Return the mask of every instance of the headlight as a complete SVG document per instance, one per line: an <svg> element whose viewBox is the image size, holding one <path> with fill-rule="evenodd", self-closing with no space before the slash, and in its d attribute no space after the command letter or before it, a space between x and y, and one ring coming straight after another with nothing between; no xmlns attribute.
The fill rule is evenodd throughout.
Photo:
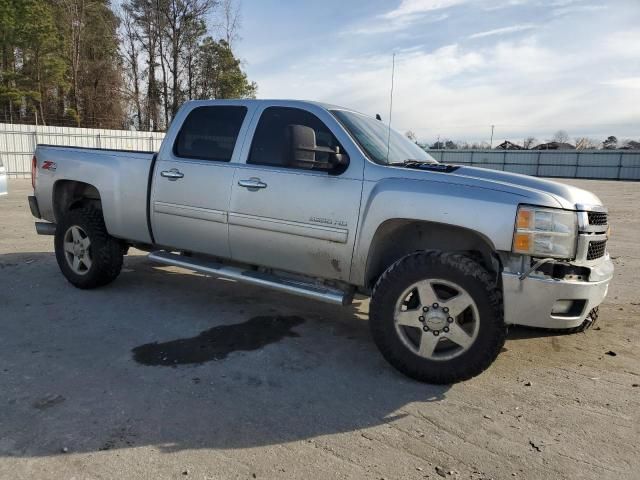
<svg viewBox="0 0 640 480"><path fill-rule="evenodd" d="M577 212L528 206L520 206L517 215L512 249L514 253L526 254L541 257L573 258L575 256L577 229Z"/></svg>

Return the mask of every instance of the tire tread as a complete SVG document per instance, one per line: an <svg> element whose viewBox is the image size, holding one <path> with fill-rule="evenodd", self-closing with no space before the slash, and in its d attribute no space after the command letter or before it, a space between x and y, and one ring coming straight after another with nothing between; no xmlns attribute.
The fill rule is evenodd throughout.
<svg viewBox="0 0 640 480"><path fill-rule="evenodd" d="M71 210L66 213L62 220L58 225L56 233L56 256L60 267L67 280L75 286L82 289L91 289L103 286L115 280L121 271L123 260L123 247L121 242L113 237L107 232L103 217L102 211L91 206ZM73 225L81 226L87 233L91 239L92 267L91 271L84 275L77 275L67 266L64 250L59 244L63 241L63 236L67 229Z"/></svg>
<svg viewBox="0 0 640 480"><path fill-rule="evenodd" d="M475 376L482 372L493 362L500 352L506 340L507 330L504 320L502 293L496 276L491 274L474 260L462 254L434 250L416 252L399 259L388 268L378 279L373 289L370 307L370 324L373 337L384 357L397 369L408 376L417 380L438 384L447 384L466 380ZM382 303L388 301L383 294L389 285L401 280L409 272L418 270L427 272L435 264L454 269L475 280L483 286L493 314L491 318L483 320L489 322L493 337L489 347L481 352L472 365L467 364L457 365L453 368L427 369L421 368L406 355L398 353L394 344L385 338L384 323L387 319L381 318Z"/></svg>

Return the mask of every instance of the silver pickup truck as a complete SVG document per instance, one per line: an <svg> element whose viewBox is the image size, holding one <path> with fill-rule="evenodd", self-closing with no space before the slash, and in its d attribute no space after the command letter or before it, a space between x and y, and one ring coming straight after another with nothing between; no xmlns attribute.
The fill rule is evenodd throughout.
<svg viewBox="0 0 640 480"><path fill-rule="evenodd" d="M574 331L586 330L595 320L614 271L606 247L608 232L607 210L593 193L555 182L510 173L436 163L426 152L380 121L342 107L300 101L232 100L187 102L176 115L158 153L38 145L33 162L34 196L28 198L33 216L47 221L35 223L38 233L55 235L55 255L64 276L78 288L96 288L116 279L129 245L149 252L150 260L343 305L349 304L356 293L370 296L370 325L373 338L386 360L411 378L434 383L450 383L476 376L490 365L503 347L508 324Z"/></svg>

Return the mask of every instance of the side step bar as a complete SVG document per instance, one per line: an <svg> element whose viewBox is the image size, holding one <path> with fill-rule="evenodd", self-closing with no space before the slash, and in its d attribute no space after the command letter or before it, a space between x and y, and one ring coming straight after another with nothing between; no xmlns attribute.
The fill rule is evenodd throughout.
<svg viewBox="0 0 640 480"><path fill-rule="evenodd" d="M290 293L338 305L349 305L353 298L352 294L340 290L283 278L251 270L235 267L197 258L187 257L161 250L150 253L147 257L154 262L183 268L214 276L230 279L246 283L270 288L276 290Z"/></svg>

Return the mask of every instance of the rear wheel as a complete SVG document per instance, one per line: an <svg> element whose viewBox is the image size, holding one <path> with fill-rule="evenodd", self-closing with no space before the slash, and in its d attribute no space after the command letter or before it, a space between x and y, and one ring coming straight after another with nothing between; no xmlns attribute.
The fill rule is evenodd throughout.
<svg viewBox="0 0 640 480"><path fill-rule="evenodd" d="M390 267L379 279L374 289L371 304L370 324L374 339L384 357L397 369L409 377L425 382L441 384L452 383L470 378L480 373L489 366L500 352L506 337L506 327L503 320L501 292L492 276L474 260L463 255L438 252L419 252L403 258Z"/></svg>
<svg viewBox="0 0 640 480"><path fill-rule="evenodd" d="M55 239L55 249L57 262L62 272L69 282L78 288L89 289L105 285L113 281L119 274L122 266L123 256L123 248L121 242L108 234L106 229L101 211L91 207L87 207L68 211L57 225Z"/></svg>

